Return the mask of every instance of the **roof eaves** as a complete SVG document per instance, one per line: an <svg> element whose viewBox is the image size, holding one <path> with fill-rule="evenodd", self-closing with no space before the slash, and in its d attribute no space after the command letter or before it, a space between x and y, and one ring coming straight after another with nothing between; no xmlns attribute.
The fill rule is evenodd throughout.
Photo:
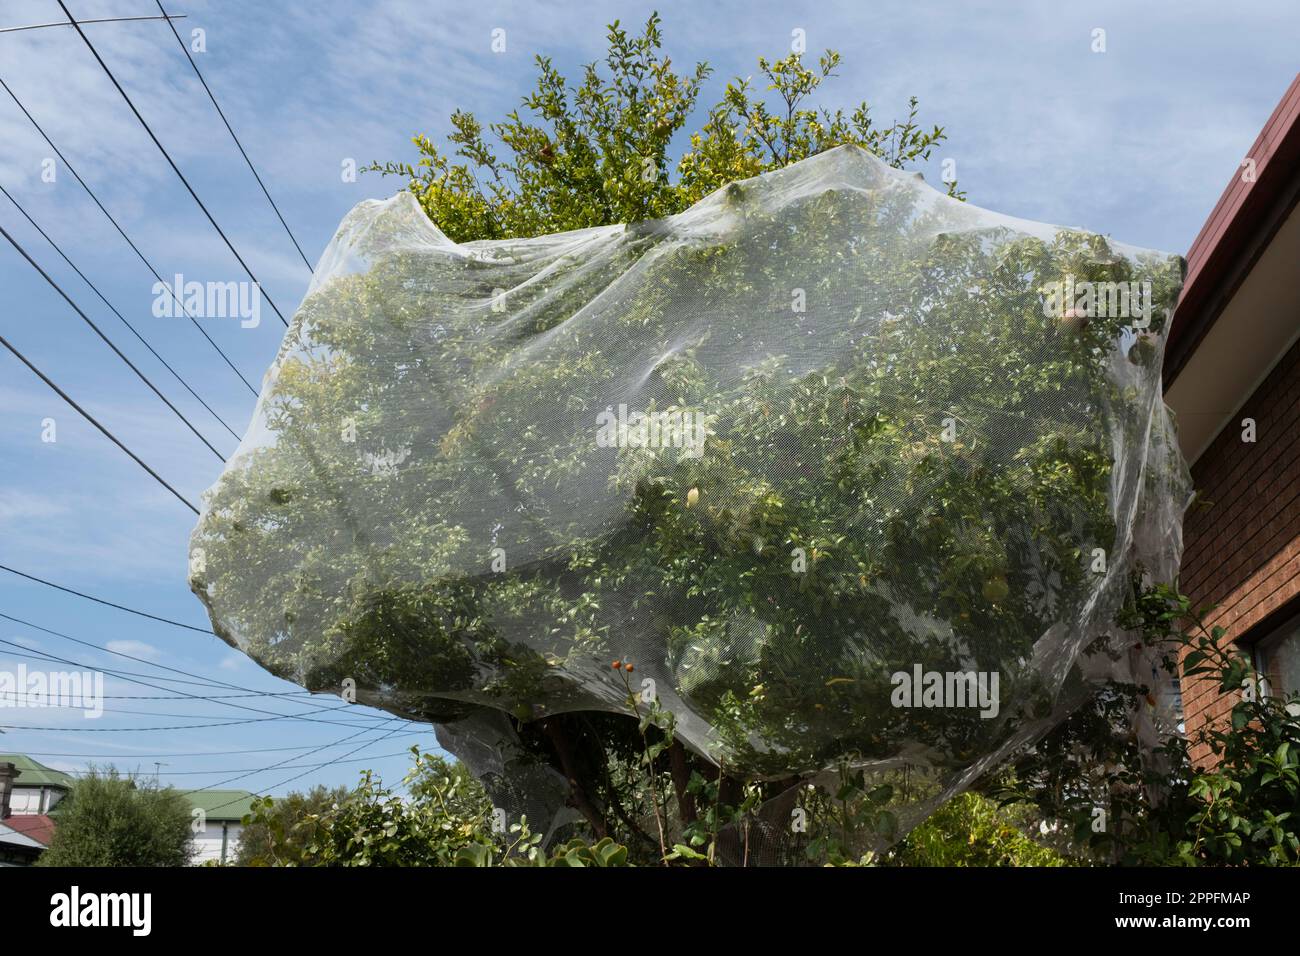
<svg viewBox="0 0 1300 956"><path fill-rule="evenodd" d="M1254 179L1245 176L1245 159L1222 194L1187 254L1187 270L1184 286L1171 323L1166 351L1164 382L1168 389L1300 199L1300 74L1297 75L1245 157L1254 163Z"/></svg>

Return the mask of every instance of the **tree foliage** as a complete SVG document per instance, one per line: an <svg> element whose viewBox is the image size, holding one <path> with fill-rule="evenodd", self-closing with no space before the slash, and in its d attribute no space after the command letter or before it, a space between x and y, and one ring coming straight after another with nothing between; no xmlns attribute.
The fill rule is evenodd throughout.
<svg viewBox="0 0 1300 956"><path fill-rule="evenodd" d="M1005 801L1033 804L1086 859L1141 865L1297 865L1300 855L1300 699L1267 693L1248 656L1227 641L1224 628L1204 626L1208 609L1198 609L1170 584L1137 584L1120 621L1163 653L1165 669L1182 675L1185 688L1208 682L1214 694L1231 705L1226 722L1210 721L1192 737L1169 733L1154 750L1137 741L1125 717L1151 693L1151 686L1113 684L1015 763L1011 780L996 788ZM1190 759L1194 745L1206 744L1213 757L1199 764Z"/></svg>
<svg viewBox="0 0 1300 956"><path fill-rule="evenodd" d="M502 121L485 125L472 114L458 110L451 115L450 151L443 150L426 134L413 137L420 157L414 164L402 161L374 162L370 169L405 177L431 219L454 241L521 238L597 226L657 219L680 212L723 185L782 167L842 144L860 145L898 168L925 159L947 137L941 126L919 126L917 100L910 100L908 118L883 127L876 124L865 101L849 112L811 107L809 101L840 64L840 54L828 49L814 66L805 65L801 53L757 61L766 89L756 90L749 79L733 79L674 165L673 144L694 113L711 68L700 62L690 73L678 73L662 51L661 18L654 13L638 37L614 22L609 27L604 71L595 62L586 66L578 86L570 86L548 57L539 56L537 87Z"/></svg>
<svg viewBox="0 0 1300 956"><path fill-rule="evenodd" d="M305 794L296 792L268 801L264 797L255 814L246 821L242 829L236 857L237 866L303 865L305 849L314 840L310 821L346 800L350 791L343 787L328 788L319 785Z"/></svg>
<svg viewBox="0 0 1300 956"><path fill-rule="evenodd" d="M927 158L945 134L909 119L878 129L864 104L847 114L809 105L840 58L760 60L766 91L733 81L670 174L670 147L695 108L708 68L679 76L661 55L658 17L637 38L612 25L609 57L573 90L546 59L523 110L485 128L469 113L453 114L452 154L417 136L421 160L373 167L404 176L427 216L455 242L511 239L628 222L593 258L486 245L432 262L402 243L412 227L397 206L358 232L356 252L370 267L335 278L304 301L261 402L268 441L250 450L213 491L194 542L205 556L191 583L214 610L214 627L274 671L319 689L354 680L365 702L443 724L504 719L526 754L566 782L590 840L626 862L860 861L901 832L896 802L934 799L938 784L864 777L860 766L897 757L902 741L919 745L937 776L954 775L1053 720L1058 700L1091 702L1036 754L1076 737L1118 739L1140 687L1103 690L1074 669L1051 687L1032 662L1045 633L1072 660L1061 620L1105 631L1126 590L1127 530L1140 493L1168 491L1138 467L1167 450L1148 434L1160 377L1153 338L1133 338L1118 316L1060 322L1042 312L1042 290L1062 281L1151 282L1155 336L1181 282L1176 259L1127 257L1104 238L1066 230L1038 237L980 224L900 188L829 189L794 204L772 199L799 160L865 178L869 152L897 169ZM445 781L411 807L369 777L345 802L308 816L306 859L362 865L546 859L524 823L505 847L484 835L489 807L444 768ZM701 413L710 424L703 455L605 454L572 423L597 418L647 352L667 357L645 371L661 406ZM899 668L966 669L970 661L1001 675L1016 708L993 723L966 712L892 709L888 675ZM709 740L628 682L631 664L661 677L713 733ZM694 205L736 224L723 238L677 242L664 218ZM857 309L796 318L772 291L794 289L841 309L848 289ZM517 545L508 572L487 573L487 549L500 537ZM1101 594L1084 555L1107 548L1116 568ZM1003 834L979 802L949 808L955 818ZM1053 766L1023 763L1012 779L1051 790ZM799 809L826 826L789 839L789 815ZM1093 654L1113 654L1117 633L1100 634ZM805 781L830 774L835 786L809 794ZM508 309L497 315L498 282L513 289ZM956 422L959 440L940 435L943 420ZM1100 771L1065 760L1082 778ZM689 323L710 316L705 337Z"/></svg>
<svg viewBox="0 0 1300 956"><path fill-rule="evenodd" d="M36 865L50 867L152 867L189 865L192 850L191 807L187 800L172 788L158 788L146 779L121 776L114 770L92 771L75 781L67 797L59 804L55 832L49 848L40 856Z"/></svg>
<svg viewBox="0 0 1300 956"><path fill-rule="evenodd" d="M541 849L542 835L531 832L526 819L508 823L495 812L483 789L462 766L413 747L414 763L404 780L406 797L386 787L369 771L363 771L358 787L333 799L305 799L295 794L281 801L266 798L256 803L245 827L263 835L263 850L250 861L256 865L350 867L399 866L626 866L627 850L608 839L590 842L576 839L546 851ZM298 813L309 802L315 806Z"/></svg>
<svg viewBox="0 0 1300 956"><path fill-rule="evenodd" d="M977 793L965 793L949 801L910 832L890 856L889 863L901 866L1018 866L1050 867L1066 865L1066 857L1036 841L1026 834L1033 831L1033 820L1000 808L995 802Z"/></svg>

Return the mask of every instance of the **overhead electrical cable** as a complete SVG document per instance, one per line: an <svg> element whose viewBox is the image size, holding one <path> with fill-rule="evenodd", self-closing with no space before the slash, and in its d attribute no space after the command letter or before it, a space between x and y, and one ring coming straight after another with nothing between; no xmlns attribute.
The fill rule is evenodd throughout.
<svg viewBox="0 0 1300 956"><path fill-rule="evenodd" d="M44 752L25 749L24 754L37 757L58 757L88 759L112 759L117 757L150 759L159 758L234 756L256 753L286 752L291 751L300 752L312 749L323 750L346 745L347 741L320 745L308 744L300 746L292 746L216 751L204 751L153 753L130 752L126 753L86 753ZM425 734L428 730L410 732L411 736Z"/></svg>
<svg viewBox="0 0 1300 956"><path fill-rule="evenodd" d="M77 314L118 357L186 426L224 465L226 459L196 427L118 347L87 315L66 292L57 281L46 272L25 249L4 227L0 225L0 233L14 248L68 304Z"/></svg>
<svg viewBox="0 0 1300 956"><path fill-rule="evenodd" d="M154 348L143 336L104 295L100 290L81 270L9 192L0 184L0 190L65 262L146 348L209 413L238 441L241 437L190 385Z"/></svg>
<svg viewBox="0 0 1300 956"><path fill-rule="evenodd" d="M216 636L214 632L209 629L183 623L109 601L50 581L5 565L0 563L0 569L9 573L57 590L74 595L87 600L158 622L201 633Z"/></svg>
<svg viewBox="0 0 1300 956"><path fill-rule="evenodd" d="M160 0L154 0L172 32L200 82L270 205L308 270L312 271L312 266L257 171L194 59L189 48L182 38L164 9Z"/></svg>
<svg viewBox="0 0 1300 956"><path fill-rule="evenodd" d="M70 12L63 0L56 0L97 62L185 187L241 266L248 275L282 323L287 328L288 322L250 268L186 178L101 56Z"/></svg>
<svg viewBox="0 0 1300 956"><path fill-rule="evenodd" d="M226 785L270 770L280 768L296 758L290 757L283 761L258 770L241 774L201 788L200 791L221 789ZM402 728L398 728L390 732L365 742L344 754L334 762L339 762L366 748L398 734ZM277 783L266 789L273 790L306 776L309 771L304 772ZM239 801L240 797L211 809L209 813L223 808ZM302 757L309 756L316 751L312 751L298 756ZM342 743L349 738L345 738L335 743ZM354 734L352 739L358 735Z"/></svg>
<svg viewBox="0 0 1300 956"><path fill-rule="evenodd" d="M107 18L85 19L78 22L85 24L138 21L175 20L188 18L184 15L165 15L160 17L150 16L117 17ZM0 33L20 32L24 31L54 27L64 27L72 25L65 21L57 21L49 23L33 24L24 26L0 28Z"/></svg>
<svg viewBox="0 0 1300 956"><path fill-rule="evenodd" d="M180 310L253 395L257 396L258 392L228 356L201 326L180 298L181 291L165 281L155 267L144 255L117 220L107 209L94 192L5 81L0 77L0 88L4 89L62 163L73 176L135 254L160 284L169 290Z"/></svg>
<svg viewBox="0 0 1300 956"><path fill-rule="evenodd" d="M362 726L354 722L324 719L307 713L283 713L227 703L218 698L195 694L186 696L199 701L209 701L268 716L184 727L79 728L77 732L132 732L195 729L206 727L266 722L270 720L295 720L326 725L373 730L397 717L382 718L375 715L358 715L379 722ZM97 672L129 682L162 690L175 690L146 680L125 676L125 672L104 668L97 668L83 662L31 649L16 642L0 639L0 645L18 648L20 652L13 656L22 656ZM37 731L67 731L72 728L16 725L0 725L2 729ZM326 710L348 710L352 705L344 705ZM193 715L191 719L206 719L204 715Z"/></svg>
<svg viewBox="0 0 1300 956"><path fill-rule="evenodd" d="M189 501L145 462L55 383L4 337L0 334L0 343L16 357L77 412L123 451L161 485L197 516L201 514L200 509Z"/></svg>
<svg viewBox="0 0 1300 956"><path fill-rule="evenodd" d="M106 653L190 678L205 679L200 675L91 642L0 612L0 618L22 625L99 652ZM353 705L345 703L341 706L322 705L314 701L301 701L317 710L334 711L349 709ZM250 691L250 688L219 681L209 681L208 685L218 689ZM226 706L257 713L274 714L280 713L244 705L227 703ZM223 696L207 696L190 694L183 691L176 691L186 697L217 701L225 701ZM175 679L150 675L137 675L179 683ZM61 661L83 667L90 667L83 663L72 661ZM367 719L379 719L376 715L360 714ZM173 690L166 687L154 687L161 690Z"/></svg>

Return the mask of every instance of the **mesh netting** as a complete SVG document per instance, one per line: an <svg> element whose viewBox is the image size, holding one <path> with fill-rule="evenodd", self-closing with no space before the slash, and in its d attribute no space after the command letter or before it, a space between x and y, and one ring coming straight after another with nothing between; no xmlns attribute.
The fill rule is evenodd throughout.
<svg viewBox="0 0 1300 956"><path fill-rule="evenodd" d="M754 778L810 777L849 764L879 774L905 767L933 782L913 800L918 814L1052 727L1106 678L1145 680L1151 664L1113 624L1135 568L1172 580L1188 483L1160 392L1164 323L1182 282L1179 258L1122 247L1102 236L1015 220L956 201L854 147L842 147L781 170L725 188L670 219L524 239L453 244L407 194L359 204L340 225L266 379L251 429L208 496L192 545L191 580L220 635L274 672L318 691L356 685L357 700L441 725L443 741L542 815L564 804L564 778L516 753L518 728L557 713L658 706L674 720L676 737L698 755Z"/></svg>

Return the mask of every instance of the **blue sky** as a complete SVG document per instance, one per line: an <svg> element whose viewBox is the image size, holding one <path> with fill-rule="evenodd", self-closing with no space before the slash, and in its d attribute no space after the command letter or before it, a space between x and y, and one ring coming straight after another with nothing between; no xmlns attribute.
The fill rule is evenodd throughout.
<svg viewBox="0 0 1300 956"><path fill-rule="evenodd" d="M806 30L810 52L834 46L845 60L818 103L833 107L869 100L879 121L890 122L918 95L922 120L949 130L926 178L937 183L941 161L952 158L971 202L1011 215L1096 230L1135 245L1184 253L1296 71L1300 7L1291 2L962 2L528 3L316 0L312 3L170 0L183 37L204 28L208 50L195 58L313 264L347 210L362 199L390 195L401 183L369 174L344 183L341 163L413 158L412 133L444 137L453 108L496 120L531 87L533 55L546 54L569 76L604 52L604 24L615 18L638 27L655 7L664 17L665 47L681 70L705 59L716 69L702 100L714 100L728 78L753 74L757 55L784 56L795 28ZM434 746L428 728L404 727L362 707L331 715L315 708L342 706L329 698L127 699L153 695L295 692L213 637L133 617L0 573L0 612L141 659L129 661L0 618L0 639L97 668L124 670L164 690L109 677L107 713L93 721L69 711L0 708L0 726L14 728L0 736L0 752L25 752L63 770L108 763L154 773L179 786L229 785L266 792L350 782L367 765L395 783L404 772L408 745ZM195 627L208 623L185 583L187 541L194 517L7 353L0 353L0 563ZM70 27L0 34L0 74L164 276L228 282L246 277ZM84 28L215 217L286 316L311 280L163 22L92 24ZM53 153L8 97L0 91L0 182L172 365L238 431L248 423L255 399L187 321L152 316L154 280L60 163L53 183L42 180L42 162ZM7 243L0 242L0 332L192 501L217 478L221 465L109 351ZM236 444L138 343L2 196L0 222L225 455ZM255 329L231 319L202 319L206 330L255 386L276 353L283 328L267 308ZM156 15L153 0L66 0L78 19ZM0 28L62 20L55 0L1 0ZM0 671L17 669L22 651L0 643ZM223 688L169 682L183 670ZM232 705L312 718L270 720ZM505 53L490 49L494 28L506 30ZM56 421L57 442L41 441L46 418ZM1096 28L1105 30L1106 52L1092 52ZM346 763L311 768L362 746Z"/></svg>

